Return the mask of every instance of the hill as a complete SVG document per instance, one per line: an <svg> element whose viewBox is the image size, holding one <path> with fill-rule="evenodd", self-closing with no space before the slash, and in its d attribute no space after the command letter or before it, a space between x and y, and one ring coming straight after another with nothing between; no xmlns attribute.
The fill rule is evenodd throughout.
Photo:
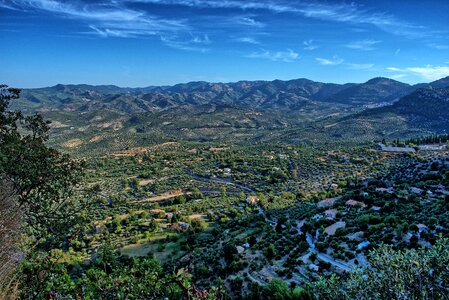
<svg viewBox="0 0 449 300"><path fill-rule="evenodd" d="M59 84L52 87L24 90L18 107L25 110L37 110L46 111L51 110L74 111L84 112L89 110L106 108L122 113L156 112L184 105L192 106L209 104L216 105L233 105L253 109L279 109L298 110L310 104L318 106L322 103L336 103L354 106L359 106L368 104L377 105L393 101L395 96L409 89L409 85L388 79L382 78L376 78L362 84L338 84L317 82L306 79L298 79L286 81L277 80L271 81L243 81L232 83L221 83L193 82L171 86L150 87L142 88L121 88L116 86L66 85Z"/></svg>
<svg viewBox="0 0 449 300"><path fill-rule="evenodd" d="M354 85L335 94L326 99L326 101L333 102L356 105L371 104L378 104L390 103L406 92L410 87L410 85L390 79L378 77L361 84Z"/></svg>
<svg viewBox="0 0 449 300"><path fill-rule="evenodd" d="M446 85L448 77L431 83L412 86L384 78L375 78L362 84L348 84L342 85L316 82L305 79L285 81L242 81L234 83L220 83L194 82L165 87L123 88L112 86L62 85L46 88L25 90L20 100L14 105L28 113L38 111L53 121L52 130L55 145L71 152L88 152L100 149L120 150L130 147L137 147L157 141L183 140L199 142L204 141L224 141L232 143L283 142L295 143L300 142L322 143L355 141L359 142L384 138L407 138L435 131L442 132L447 129L449 116L445 100L446 91L434 88ZM396 97L411 91L397 101Z"/></svg>
<svg viewBox="0 0 449 300"><path fill-rule="evenodd" d="M377 110L367 111L364 114L368 115L373 114L383 114L394 113L408 122L411 127L426 129L438 132L444 132L449 130L449 88L436 89L420 89L402 98L392 105Z"/></svg>
<svg viewBox="0 0 449 300"><path fill-rule="evenodd" d="M436 89L430 88L421 88L401 98L393 104L378 108L367 109L359 113L345 116L332 123L330 122L320 124L321 131L328 136L344 139L350 139L356 137L363 137L366 139L371 139L409 137L431 132L444 133L449 130L449 88Z"/></svg>

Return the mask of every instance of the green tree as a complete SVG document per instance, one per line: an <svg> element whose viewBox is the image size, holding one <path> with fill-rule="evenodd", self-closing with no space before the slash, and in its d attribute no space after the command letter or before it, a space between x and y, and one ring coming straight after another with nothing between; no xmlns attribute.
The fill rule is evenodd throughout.
<svg viewBox="0 0 449 300"><path fill-rule="evenodd" d="M394 250L392 246L384 245L370 253L369 268L360 269L356 272L350 274L348 278L344 280L334 276L329 279L319 281L313 285L314 294L320 299L405 299L446 299L449 294L449 254L449 239L440 239L430 249L422 248L418 249Z"/></svg>
<svg viewBox="0 0 449 300"><path fill-rule="evenodd" d="M207 225L203 218L199 217L200 218L194 218L190 220L190 224L193 231L194 230L196 232L200 232L206 229Z"/></svg>
<svg viewBox="0 0 449 300"><path fill-rule="evenodd" d="M23 213L25 221L29 225L36 240L45 241L50 244L62 241L67 242L67 237L75 232L86 215L82 213L89 206L92 195L96 190L83 190L79 185L83 176L84 161L75 160L66 155L61 153L54 149L47 147L46 143L49 137L50 121L45 121L41 115L24 116L20 111L8 111L10 101L18 98L20 91L0 84L0 183L2 187L6 186L11 187L11 196L15 197Z"/></svg>
<svg viewBox="0 0 449 300"><path fill-rule="evenodd" d="M276 255L277 252L273 244L271 243L266 247L264 248L263 252L265 256L269 259L273 259Z"/></svg>
<svg viewBox="0 0 449 300"><path fill-rule="evenodd" d="M296 288L292 289L284 282L278 279L273 279L270 283L263 288L262 293L262 298L268 300L303 300L314 299L310 292L302 288Z"/></svg>
<svg viewBox="0 0 449 300"><path fill-rule="evenodd" d="M87 212L92 203L93 196L99 192L98 185L85 190L80 184L84 175L84 161L76 160L45 145L49 137L50 121L45 121L40 114L25 116L19 111L8 111L10 101L19 98L20 91L0 84L0 204L0 213L3 219L7 216L14 216L16 229L23 228L29 239L27 255L33 255L35 250L49 250L56 246L66 250L70 247L78 247L82 240L81 236L85 222L89 219ZM4 253L17 255L16 245L12 244L7 249L0 245L0 263L3 264ZM16 243L17 239L11 238L7 240L3 239L5 231L1 225L0 242L9 244ZM20 230L12 231L9 227L5 235L20 236ZM5 212L4 203L10 204L6 208L14 207L16 215ZM28 285L36 284L26 278L23 282ZM9 288L0 286L0 292ZM0 277L10 273L2 271ZM42 277L36 280L43 281ZM16 266L14 261L11 265Z"/></svg>

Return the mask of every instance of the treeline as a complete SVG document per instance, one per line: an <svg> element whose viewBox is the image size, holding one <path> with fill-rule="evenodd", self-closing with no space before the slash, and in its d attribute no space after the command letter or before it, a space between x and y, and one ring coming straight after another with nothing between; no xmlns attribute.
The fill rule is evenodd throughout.
<svg viewBox="0 0 449 300"><path fill-rule="evenodd" d="M415 145L435 144L439 144L446 143L449 141L449 134L435 134L433 135L425 136L416 138L404 139L406 140L397 139L392 142L392 144L396 146ZM384 144L386 143L385 139L381 142Z"/></svg>

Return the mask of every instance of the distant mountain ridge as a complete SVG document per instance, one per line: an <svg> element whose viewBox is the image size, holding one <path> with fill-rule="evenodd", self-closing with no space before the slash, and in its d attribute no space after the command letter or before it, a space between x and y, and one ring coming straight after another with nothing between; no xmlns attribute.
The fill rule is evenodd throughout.
<svg viewBox="0 0 449 300"><path fill-rule="evenodd" d="M378 77L361 84L352 83L340 84L316 82L304 78L285 81L280 80L268 81L242 81L231 83L211 83L202 81L179 84L171 86L153 86L142 88L124 88L111 85L92 86L83 84L79 85L65 85L59 84L52 87L22 90L22 99L19 104L21 108L28 108L36 110L88 111L94 109L108 109L123 113L157 112L185 105L195 106L208 104L241 106L250 109L278 109L299 110L305 107L314 107L319 110L321 106L331 104L353 106L385 105L389 104L419 87L432 86L439 87L449 84L449 78L442 79L428 85L422 84L413 86L390 79Z"/></svg>
<svg viewBox="0 0 449 300"><path fill-rule="evenodd" d="M227 142L246 144L264 142L299 143L360 142L421 136L435 132L449 132L449 77L427 84L409 85L386 78L374 78L362 84L338 84L315 82L307 79L263 81L243 81L232 83L193 82L171 86L158 86L142 88L125 88L109 85L98 86L82 85L58 85L46 88L23 90L19 100L12 104L26 113L40 112L48 119L52 120L53 144L67 151L94 151L100 149L113 149L117 150L173 140Z"/></svg>

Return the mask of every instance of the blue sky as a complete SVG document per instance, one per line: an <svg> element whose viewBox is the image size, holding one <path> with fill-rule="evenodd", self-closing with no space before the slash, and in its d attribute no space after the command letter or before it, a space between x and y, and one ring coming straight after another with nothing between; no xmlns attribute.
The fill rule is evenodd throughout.
<svg viewBox="0 0 449 300"><path fill-rule="evenodd" d="M2 65L0 72L0 82L19 87L39 87L65 83L109 84L134 87L139 86L166 85L199 80L219 82L305 78L326 82L363 82L378 75L410 83L429 82L449 75L449 0L419 0L396 1L388 0L344 1L221 0L0 0L0 61Z"/></svg>

